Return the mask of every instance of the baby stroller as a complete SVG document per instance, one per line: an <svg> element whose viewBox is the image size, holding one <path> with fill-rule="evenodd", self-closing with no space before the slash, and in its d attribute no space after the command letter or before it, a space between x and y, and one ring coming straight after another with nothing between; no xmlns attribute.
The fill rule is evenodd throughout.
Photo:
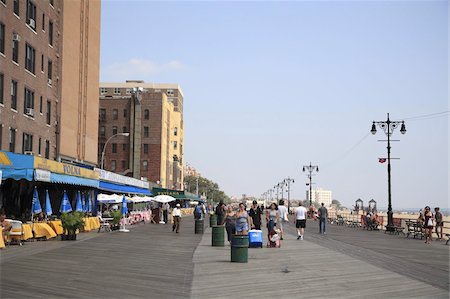
<svg viewBox="0 0 450 299"><path fill-rule="evenodd" d="M280 248L280 230L276 229L276 226L272 219L268 223L268 240L267 247L270 248Z"/></svg>

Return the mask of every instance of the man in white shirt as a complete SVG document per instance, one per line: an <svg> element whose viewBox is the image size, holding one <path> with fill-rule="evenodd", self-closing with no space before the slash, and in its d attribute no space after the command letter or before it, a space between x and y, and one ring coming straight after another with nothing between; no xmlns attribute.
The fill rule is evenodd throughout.
<svg viewBox="0 0 450 299"><path fill-rule="evenodd" d="M286 207L284 205L284 201L282 198L279 202L278 210L279 214L280 221L279 222L279 227L281 231L281 233L280 231L281 236L280 240L283 240L284 232L284 225L287 220L288 222L288 211Z"/></svg>
<svg viewBox="0 0 450 299"><path fill-rule="evenodd" d="M296 210L296 226L298 235L297 240L303 240L305 225L306 227L306 222L307 210L304 206L303 208L301 201L299 204L299 206Z"/></svg>
<svg viewBox="0 0 450 299"><path fill-rule="evenodd" d="M180 204L176 204L176 207L173 209L172 214L173 218L173 222L172 231L175 231L176 229L176 233L179 233L181 218L181 208Z"/></svg>

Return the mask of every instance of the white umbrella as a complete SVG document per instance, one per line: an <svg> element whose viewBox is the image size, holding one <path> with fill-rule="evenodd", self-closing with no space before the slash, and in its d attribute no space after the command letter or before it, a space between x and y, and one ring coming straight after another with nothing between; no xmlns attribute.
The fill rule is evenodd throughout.
<svg viewBox="0 0 450 299"><path fill-rule="evenodd" d="M153 201L161 203L166 203L171 202L177 200L173 197L168 195L159 195L155 197L154 196Z"/></svg>

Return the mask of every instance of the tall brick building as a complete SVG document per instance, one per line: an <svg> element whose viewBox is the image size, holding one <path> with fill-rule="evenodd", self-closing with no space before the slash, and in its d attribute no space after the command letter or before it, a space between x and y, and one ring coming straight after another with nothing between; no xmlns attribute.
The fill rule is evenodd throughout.
<svg viewBox="0 0 450 299"><path fill-rule="evenodd" d="M85 1L35 0L0 0L0 150L35 155L54 160L63 160L67 162L78 162L93 165L97 164L98 86L99 72L100 22L100 0Z"/></svg>
<svg viewBox="0 0 450 299"><path fill-rule="evenodd" d="M105 149L104 169L139 178L144 177L153 182L157 182L161 187L179 190L183 189L183 151L184 135L183 112L183 94L181 88L176 84L154 84L141 81L128 81L124 83L100 83L99 143L99 162L105 143L109 140ZM131 134L128 136L119 135L124 132Z"/></svg>

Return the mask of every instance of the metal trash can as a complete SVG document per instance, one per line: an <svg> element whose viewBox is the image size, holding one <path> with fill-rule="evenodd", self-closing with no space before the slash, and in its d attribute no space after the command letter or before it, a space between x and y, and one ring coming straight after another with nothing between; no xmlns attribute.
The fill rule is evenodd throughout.
<svg viewBox="0 0 450 299"><path fill-rule="evenodd" d="M212 214L211 216L210 214L210 227L216 226L217 224L217 216L216 214Z"/></svg>
<svg viewBox="0 0 450 299"><path fill-rule="evenodd" d="M232 236L231 247L231 262L247 263L248 261L248 253L249 239L248 235L234 235Z"/></svg>
<svg viewBox="0 0 450 299"><path fill-rule="evenodd" d="M203 234L204 230L204 220L202 219L196 219L195 222L195 234Z"/></svg>
<svg viewBox="0 0 450 299"><path fill-rule="evenodd" d="M212 246L217 247L224 247L224 245L225 231L224 226L217 226L217 225L212 227Z"/></svg>

